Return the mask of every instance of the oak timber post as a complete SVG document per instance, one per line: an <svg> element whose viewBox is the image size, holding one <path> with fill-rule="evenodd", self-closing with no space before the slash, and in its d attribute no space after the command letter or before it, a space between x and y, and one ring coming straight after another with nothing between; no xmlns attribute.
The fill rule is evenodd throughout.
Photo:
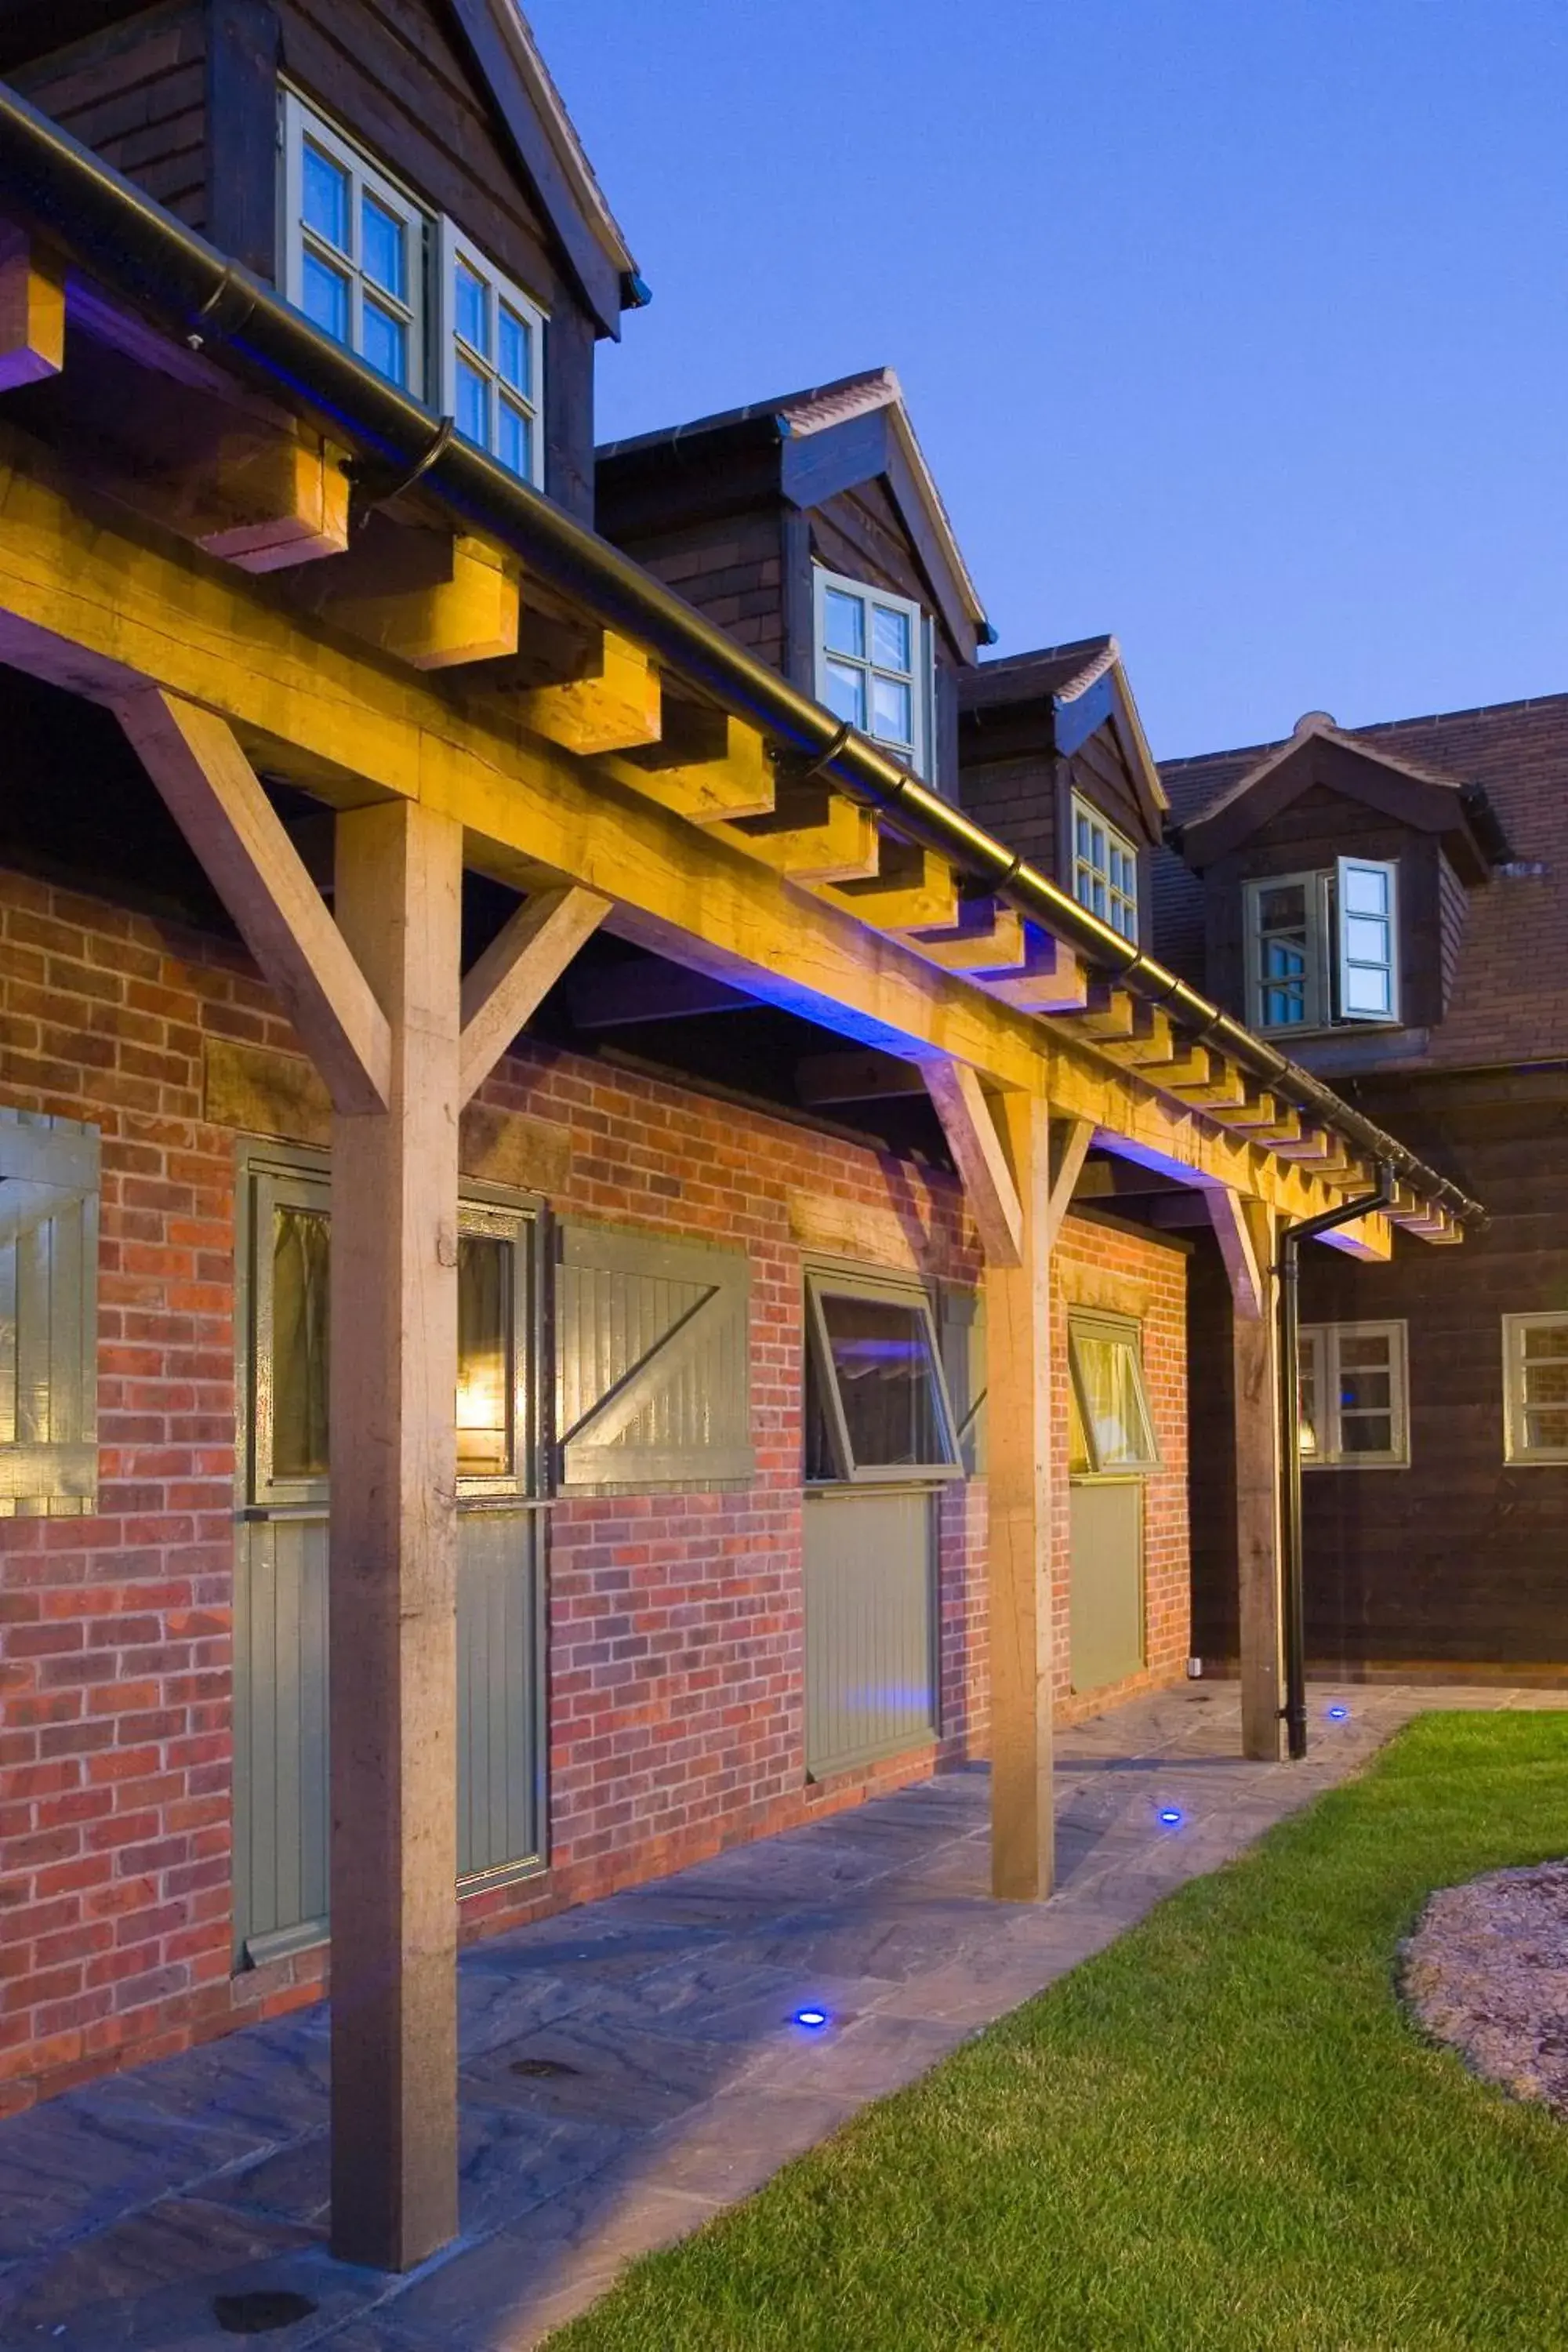
<svg viewBox="0 0 1568 2352"><path fill-rule="evenodd" d="M990 1257L985 1276L987 1318L988 1602L991 1704L993 1891L997 1897L1030 1902L1049 1896L1054 1881L1052 1730L1051 1358L1048 1114L1045 1100L1012 1090L995 1098L995 1112L1016 1184L1019 1211L1016 1261Z"/></svg>
<svg viewBox="0 0 1568 2352"><path fill-rule="evenodd" d="M330 1624L332 2251L341 2258L385 2269L406 2270L457 2233L456 1389L461 826L413 803L384 803L338 818L335 910L342 933L391 1026L391 1065L385 1108L332 1118Z"/></svg>
<svg viewBox="0 0 1568 2352"><path fill-rule="evenodd" d="M1252 1759L1279 1761L1283 1754L1283 1636L1279 1459L1279 1362L1275 1307L1277 1220L1271 1209L1252 1200L1232 1203L1243 1247L1226 1253L1231 1282L1231 1356L1243 1754Z"/></svg>

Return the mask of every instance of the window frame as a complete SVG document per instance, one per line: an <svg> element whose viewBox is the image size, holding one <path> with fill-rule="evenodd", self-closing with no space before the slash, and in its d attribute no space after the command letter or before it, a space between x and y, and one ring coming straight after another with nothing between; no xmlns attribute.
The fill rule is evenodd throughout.
<svg viewBox="0 0 1568 2352"><path fill-rule="evenodd" d="M1299 1327L1299 1355L1311 1355L1319 1446L1311 1454L1299 1449L1302 1470L1405 1470L1411 1466L1409 1392L1408 1323L1405 1318L1336 1323L1305 1324ZM1346 1452L1342 1446L1342 1403L1339 1390L1343 1372L1340 1349L1343 1339L1383 1336L1392 1339L1389 1362L1391 1450L1384 1452Z"/></svg>
<svg viewBox="0 0 1568 2352"><path fill-rule="evenodd" d="M350 285L350 336L343 347L374 367L364 352L363 328L365 279L361 246L361 196L367 191L408 230L409 290L405 303L371 280L375 297L390 310L401 309L408 334L409 379L398 387L421 403L426 403L429 376L429 247L431 231L439 218L290 84L281 84L283 170L280 174L282 290L287 299L304 314L304 257L313 240L304 223L304 149L307 138L349 174L351 184L351 233L354 249L346 255L319 240L335 267L345 270Z"/></svg>
<svg viewBox="0 0 1568 2352"><path fill-rule="evenodd" d="M444 214L437 217L437 330L440 341L438 373L442 413L457 417L457 368L459 351L489 382L493 404L507 400L527 417L531 438L531 471L513 477L540 490L544 487L545 361L549 314L493 261L455 222ZM532 339L531 390L527 400L500 377L496 361L479 352L458 337L455 277L459 260L485 280L493 300L503 302L527 324ZM474 443L510 473L498 449L493 424L489 443Z"/></svg>
<svg viewBox="0 0 1568 2352"><path fill-rule="evenodd" d="M1142 868L1138 847L1096 803L1076 789L1071 793L1068 816L1071 888L1075 900L1105 921L1132 946L1139 943L1142 917ZM1106 865L1101 870L1079 850L1079 827L1080 821L1105 835ZM1115 850L1131 865L1133 888L1131 896L1112 883L1110 856ZM1103 911L1079 889L1080 871L1103 885L1107 908ZM1116 903L1131 908L1131 928L1126 930L1115 919Z"/></svg>
<svg viewBox="0 0 1568 2352"><path fill-rule="evenodd" d="M1568 1447L1531 1447L1528 1442L1528 1423L1523 1376L1526 1362L1521 1341L1526 1329L1554 1326L1568 1328L1568 1310L1536 1310L1504 1314L1501 1318L1504 1420L1504 1462L1510 1466L1560 1467L1568 1465Z"/></svg>
<svg viewBox="0 0 1568 2352"><path fill-rule="evenodd" d="M918 601L873 583L838 574L813 560L813 594L814 688L817 700L831 709L826 688L826 667L830 658L858 668L867 679L867 727L856 730L891 757L902 759L901 746L873 732L869 680L876 675L908 679L910 690L912 739L909 755L910 771L923 781L930 781L934 734L934 640L931 619ZM871 644L869 606L878 603L909 620L911 665L910 672L894 671L874 662L868 649L864 657L828 652L826 636L826 596L830 590L858 599L867 610L867 647Z"/></svg>
<svg viewBox="0 0 1568 2352"><path fill-rule="evenodd" d="M102 1133L96 1124L17 1108L0 1108L0 1523L19 1517L82 1517L98 1510L99 1259Z"/></svg>
<svg viewBox="0 0 1568 2352"><path fill-rule="evenodd" d="M1246 998L1249 1024L1261 1034L1278 1036L1300 1036L1331 1031L1402 1026L1399 860L1340 856L1332 866L1247 877L1243 883L1243 948L1247 977ZM1390 950L1387 965L1365 967L1388 971L1390 1010L1385 1013L1346 1013L1347 978L1352 965L1348 945L1346 878L1352 870L1374 871L1386 879L1388 906L1386 920ZM1265 1013L1270 983L1261 969L1260 903L1263 893L1295 886L1302 887L1306 900L1304 1017L1300 1023L1270 1023Z"/></svg>
<svg viewBox="0 0 1568 2352"><path fill-rule="evenodd" d="M1088 1468L1072 1469L1069 1416L1068 1481L1140 1479L1164 1467L1157 1426L1143 1370L1143 1326L1138 1318L1093 1309L1068 1310L1067 1350L1069 1387L1084 1444ZM1151 1449L1147 1456L1103 1466L1099 1457L1098 1437L1088 1404L1086 1383L1075 1344L1079 1335L1110 1340L1129 1348L1139 1403Z"/></svg>
<svg viewBox="0 0 1568 2352"><path fill-rule="evenodd" d="M826 1479L802 1477L805 1491L819 1491L836 1485L916 1486L966 1477L954 1412L944 1375L939 1333L931 1295L925 1285L863 1271L842 1271L831 1265L816 1265L805 1268L805 1349L809 1362L802 1360L803 1399L805 1380L815 1367L837 1477ZM856 1462L833 1360L823 1299L841 1297L914 1309L923 1324L935 1406L948 1449L946 1458L929 1464L860 1465Z"/></svg>

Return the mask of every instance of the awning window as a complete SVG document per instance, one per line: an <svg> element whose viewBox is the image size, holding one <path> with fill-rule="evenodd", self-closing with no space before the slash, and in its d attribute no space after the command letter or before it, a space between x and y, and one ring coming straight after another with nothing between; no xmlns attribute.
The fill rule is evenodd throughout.
<svg viewBox="0 0 1568 2352"><path fill-rule="evenodd" d="M807 1478L870 1482L963 1475L950 1402L941 1370L930 1304L923 1291L855 1276L820 1274L808 1276Z"/></svg>
<svg viewBox="0 0 1568 2352"><path fill-rule="evenodd" d="M1149 1471L1160 1467L1160 1456L1142 1369L1140 1330L1136 1322L1076 1316L1069 1320L1069 1471L1074 1475L1110 1475Z"/></svg>

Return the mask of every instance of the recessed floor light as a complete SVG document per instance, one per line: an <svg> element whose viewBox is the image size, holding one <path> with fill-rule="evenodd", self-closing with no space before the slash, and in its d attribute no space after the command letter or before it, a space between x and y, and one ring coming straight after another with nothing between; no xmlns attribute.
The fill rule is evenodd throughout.
<svg viewBox="0 0 1568 2352"><path fill-rule="evenodd" d="M810 2030L820 2030L829 2022L828 2013L821 2009L807 2007L795 2012L791 2021Z"/></svg>

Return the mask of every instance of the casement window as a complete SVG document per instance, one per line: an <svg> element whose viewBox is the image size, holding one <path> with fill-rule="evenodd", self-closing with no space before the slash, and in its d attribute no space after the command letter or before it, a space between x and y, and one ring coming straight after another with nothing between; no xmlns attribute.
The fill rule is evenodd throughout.
<svg viewBox="0 0 1568 2352"><path fill-rule="evenodd" d="M97 1129L67 1119L0 1109L0 1517L89 1515L97 1496L96 1348L100 1144Z"/></svg>
<svg viewBox="0 0 1568 2352"><path fill-rule="evenodd" d="M694 1490L749 1480L755 1467L750 1424L749 1261L745 1251L673 1242L642 1232L573 1223L559 1228L554 1303L557 1482L561 1491Z"/></svg>
<svg viewBox="0 0 1568 2352"><path fill-rule="evenodd" d="M1397 873L1396 862L1341 857L1331 869L1253 879L1244 885L1249 1019L1262 1031L1311 1030L1343 1024L1397 1023L1399 1016Z"/></svg>
<svg viewBox="0 0 1568 2352"><path fill-rule="evenodd" d="M917 603L816 567L814 571L817 698L830 709L900 759L921 776L930 775L934 688L931 624Z"/></svg>
<svg viewBox="0 0 1568 2352"><path fill-rule="evenodd" d="M539 488L543 483L542 349L546 315L449 220L428 211L294 92L283 92L282 247L285 293L313 322L397 385L453 417L458 431L521 478Z"/></svg>
<svg viewBox="0 0 1568 2352"><path fill-rule="evenodd" d="M1504 1316L1502 1319L1505 1411L1505 1457L1516 1464L1568 1464L1568 1313L1537 1312Z"/></svg>
<svg viewBox="0 0 1568 2352"><path fill-rule="evenodd" d="M1073 843L1073 893L1079 901L1135 944L1139 937L1138 857L1134 845L1110 824L1099 811L1075 793L1071 806Z"/></svg>
<svg viewBox="0 0 1568 2352"><path fill-rule="evenodd" d="M1305 1326L1300 1332L1300 1444L1303 1467L1406 1467L1409 1463L1406 1327L1404 1321Z"/></svg>
<svg viewBox="0 0 1568 2352"><path fill-rule="evenodd" d="M450 221L441 221L441 261L443 344L441 405L456 421L458 430L527 483L542 486L542 446L540 432L540 388L544 320L538 307L504 278Z"/></svg>
<svg viewBox="0 0 1568 2352"><path fill-rule="evenodd" d="M871 1276L820 1272L807 1276L806 1321L805 1476L808 1483L876 1483L962 1477L963 1467L929 1299L923 1289Z"/></svg>
<svg viewBox="0 0 1568 2352"><path fill-rule="evenodd" d="M1069 1474L1075 1476L1129 1475L1159 1468L1160 1455L1142 1372L1139 1326L1125 1318L1074 1314L1068 1324L1069 1397Z"/></svg>
<svg viewBox="0 0 1568 2352"><path fill-rule="evenodd" d="M327 1175L298 1162L273 1163L258 1156L250 1166L247 1422L248 1505L257 1512L325 1507L328 1497L331 1202ZM526 1212L467 1200L460 1203L458 1245L458 1360L455 1407L458 1495L478 1499L528 1496L538 1490L536 1449L531 1443L530 1395L533 1367L531 1218Z"/></svg>

